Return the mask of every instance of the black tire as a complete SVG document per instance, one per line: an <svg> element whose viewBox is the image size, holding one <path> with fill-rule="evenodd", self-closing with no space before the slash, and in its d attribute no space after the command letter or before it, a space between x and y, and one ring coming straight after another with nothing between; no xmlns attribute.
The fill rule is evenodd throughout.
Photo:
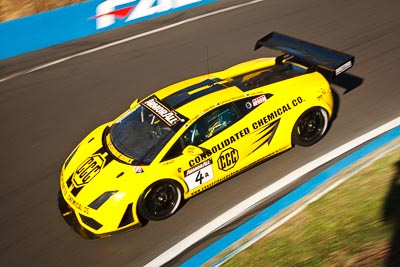
<svg viewBox="0 0 400 267"><path fill-rule="evenodd" d="M139 200L138 207L138 211L140 215L145 219L150 220L157 221L165 219L169 217L175 213L181 203L182 199L182 191L180 185L176 182L172 180L162 180L156 182L147 188L142 195Z"/></svg>
<svg viewBox="0 0 400 267"><path fill-rule="evenodd" d="M320 107L313 107L302 113L302 114L297 120L293 128L292 133L292 142L297 145L304 146L310 146L316 143L322 139L328 128L329 117L327 112L324 108Z"/></svg>

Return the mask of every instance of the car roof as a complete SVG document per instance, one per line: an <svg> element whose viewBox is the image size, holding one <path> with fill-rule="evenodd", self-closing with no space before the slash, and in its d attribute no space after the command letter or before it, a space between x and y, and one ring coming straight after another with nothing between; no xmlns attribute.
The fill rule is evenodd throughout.
<svg viewBox="0 0 400 267"><path fill-rule="evenodd" d="M299 75L299 73L295 71L288 75L287 70L287 65L275 64L275 58L261 58L239 64L223 71L200 76L179 82L158 91L155 94L160 101L165 105L181 114L190 120L191 119L209 110L210 108L236 100L248 97L250 92L262 86L287 79ZM254 85L250 85L241 81L246 80L261 74L262 72L264 84L255 83ZM279 75L284 71L280 68L284 68L285 75Z"/></svg>
<svg viewBox="0 0 400 267"><path fill-rule="evenodd" d="M232 81L225 80L213 77L206 77L206 79L200 82L187 87L162 99L163 103L167 103L166 104L189 118L191 114L196 114L208 108L209 106L227 102L230 98L237 98L243 96L243 91L238 88Z"/></svg>
<svg viewBox="0 0 400 267"><path fill-rule="evenodd" d="M244 92L240 89L230 80L224 79L220 76L216 74L201 76L191 80L189 83L174 85L169 88L171 93L165 95L157 92L155 95L158 97L163 104L181 114L190 120L200 114L208 110L212 107L224 103L231 102L230 99L238 99L244 97ZM175 91L175 86L177 86L181 89Z"/></svg>

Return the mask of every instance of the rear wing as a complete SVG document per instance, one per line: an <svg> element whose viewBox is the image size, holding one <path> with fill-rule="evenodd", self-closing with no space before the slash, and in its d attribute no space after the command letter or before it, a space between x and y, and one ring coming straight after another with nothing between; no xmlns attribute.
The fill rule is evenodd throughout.
<svg viewBox="0 0 400 267"><path fill-rule="evenodd" d="M277 64L286 59L300 64L310 68L310 70L317 70L319 71L330 79L336 77L351 68L354 63L354 56L353 56L305 41L275 32L270 33L256 42L255 49L256 50L262 47L266 47L285 53L277 58Z"/></svg>

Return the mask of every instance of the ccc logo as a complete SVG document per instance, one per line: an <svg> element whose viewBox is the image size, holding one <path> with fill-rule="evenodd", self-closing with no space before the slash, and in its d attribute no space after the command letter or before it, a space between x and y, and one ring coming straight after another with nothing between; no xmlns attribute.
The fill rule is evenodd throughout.
<svg viewBox="0 0 400 267"><path fill-rule="evenodd" d="M88 158L79 166L74 175L74 183L76 187L80 187L88 183L100 172L104 165L105 160L104 160L100 154L97 154L92 156Z"/></svg>
<svg viewBox="0 0 400 267"><path fill-rule="evenodd" d="M233 148L229 148L221 152L221 154L218 159L218 165L219 169L226 171L234 167L239 158L239 154L237 150Z"/></svg>

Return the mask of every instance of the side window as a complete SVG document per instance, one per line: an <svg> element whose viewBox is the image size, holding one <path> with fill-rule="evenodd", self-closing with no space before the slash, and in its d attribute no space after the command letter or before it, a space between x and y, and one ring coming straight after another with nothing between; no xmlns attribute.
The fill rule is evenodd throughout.
<svg viewBox="0 0 400 267"><path fill-rule="evenodd" d="M232 104L227 104L211 111L205 114L186 130L182 137L183 141L185 147L189 145L193 145L197 146L204 142L209 138L213 137L239 120L240 117L238 112Z"/></svg>
<svg viewBox="0 0 400 267"><path fill-rule="evenodd" d="M227 104L211 111L204 115L188 128L184 133L175 143L169 150L164 157L162 161L170 160L181 155L184 148L189 145L193 145L197 146L199 145L208 139L216 135L233 124L240 119L240 115L236 109L232 104Z"/></svg>
<svg viewBox="0 0 400 267"><path fill-rule="evenodd" d="M162 161L164 161L172 159L181 155L184 147L183 146L181 138L179 138L169 150L165 155Z"/></svg>

